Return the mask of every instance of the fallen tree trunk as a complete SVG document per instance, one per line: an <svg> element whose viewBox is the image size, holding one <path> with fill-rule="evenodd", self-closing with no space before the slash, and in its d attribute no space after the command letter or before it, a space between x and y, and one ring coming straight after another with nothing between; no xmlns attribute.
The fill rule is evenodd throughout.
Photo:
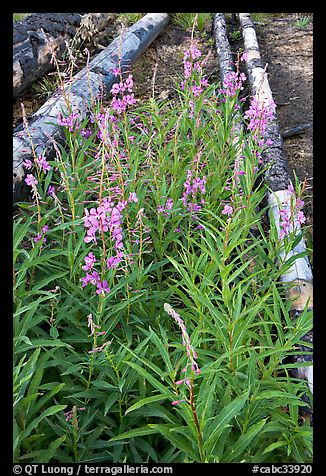
<svg viewBox="0 0 326 476"><path fill-rule="evenodd" d="M268 202L270 206L270 214L274 219L278 232L280 232L280 210L291 213L291 194L288 187L291 182L287 162L287 157L284 149L282 137L278 123L276 113L274 113L274 119L268 126L265 132L265 138L272 140L272 145L268 146L263 154L264 163L269 166L265 174L265 180L271 192L268 193ZM285 257L285 251L280 252L280 260L295 258L291 267L281 278L282 282L289 284L288 289L288 298L292 300L291 314L295 320L303 311L306 307L313 308L313 275L307 256L301 257L300 253L307 252L303 237L300 242ZM261 109L274 99L269 84L266 71L262 64L255 28L249 13L238 13L244 42L244 48L246 55L246 63L252 94ZM311 392L313 392L313 366L305 366L293 370L293 376L307 380ZM293 363L309 362L313 361L311 355L298 355L293 357ZM312 330L302 337L302 341L312 345L313 341L313 332ZM296 347L299 352L311 352L311 348L301 345ZM298 236L301 232L300 223L296 222L294 226Z"/></svg>
<svg viewBox="0 0 326 476"><path fill-rule="evenodd" d="M120 80L119 76L114 76L112 70L120 66L122 72L126 71L134 60L150 45L168 23L170 16L166 13L149 13L133 25L121 36L116 37L113 42L91 61L88 66L75 75L64 93L57 90L52 96L32 117L28 127L28 132L22 127L16 129L13 139L13 163L14 201L21 200L27 195L27 188L24 182L25 170L22 162L27 159L33 160L33 145L36 156L46 151L47 158L51 158L54 154L53 140L62 143L64 139L63 129L56 126L59 112L65 115L68 111L68 105L73 111L78 111L81 117L85 117L92 100L98 98L103 94L107 94L114 83ZM69 96L69 104L67 104L65 95Z"/></svg>
<svg viewBox="0 0 326 476"><path fill-rule="evenodd" d="M223 83L227 74L234 71L234 67L233 58L227 34L225 18L223 13L215 13L213 23L214 32L216 47L218 58L219 63L220 73L221 82Z"/></svg>
<svg viewBox="0 0 326 476"><path fill-rule="evenodd" d="M52 51L55 51L57 59L60 59L67 48L66 43L76 36L84 40L89 40L100 32L116 14L112 13L91 13L84 15L80 13L33 13L23 20L14 24L13 45L13 97L15 97L30 85L32 82L41 77L53 69L51 62Z"/></svg>
<svg viewBox="0 0 326 476"><path fill-rule="evenodd" d="M213 27L217 54L218 58L220 75L222 86L229 73L235 73L235 65L233 60L233 56L228 38L225 18L223 13L215 13L213 21ZM239 138L243 136L244 124L242 118L240 109L235 111L233 118L232 131L231 139L236 151L236 156L235 163L237 162L241 168L244 168L240 165L243 161L242 154L242 150L239 146ZM256 235L257 226L255 225L250 228L250 234ZM248 242L249 247L250 242Z"/></svg>
<svg viewBox="0 0 326 476"><path fill-rule="evenodd" d="M307 123L301 124L295 127L290 128L282 132L282 135L283 139L287 138L292 137L295 135L299 135L305 132L311 128L313 127L313 122L311 122Z"/></svg>

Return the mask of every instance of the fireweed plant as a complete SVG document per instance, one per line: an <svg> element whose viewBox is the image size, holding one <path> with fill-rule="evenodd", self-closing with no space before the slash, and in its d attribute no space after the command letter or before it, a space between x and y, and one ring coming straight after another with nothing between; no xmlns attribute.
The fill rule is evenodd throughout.
<svg viewBox="0 0 326 476"><path fill-rule="evenodd" d="M292 187L293 207L280 213L280 237L273 222L270 229L262 219L268 210L263 200L266 190L260 177L264 170L261 155L266 143L264 133L275 105L269 104L261 111L253 101L245 116L247 127L240 135L234 134L245 76L239 72L228 74L223 84L209 84L205 74L205 60L193 39L180 64L179 102L171 107L168 101L149 100L141 105L133 94L133 76L114 69L117 81L112 87L110 104L94 100L85 119L73 109L58 115L57 124L65 131L66 145L55 144L55 158L47 159L47 151L24 164L27 171L26 183L31 189L31 201L20 203L14 226L14 461L30 463L107 462L282 462L295 463L312 461L312 437L310 425L300 414L303 393L312 398L305 382L291 377L289 357L294 355L303 335L311 329L313 319L308 308L293 322L281 278L294 260L277 260L282 247L292 248L300 236L292 230L295 219L304 227L302 187L297 181Z"/></svg>

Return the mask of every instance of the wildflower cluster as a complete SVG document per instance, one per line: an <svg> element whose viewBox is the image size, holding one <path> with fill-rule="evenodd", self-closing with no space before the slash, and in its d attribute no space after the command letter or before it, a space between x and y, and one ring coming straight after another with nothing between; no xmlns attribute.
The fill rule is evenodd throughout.
<svg viewBox="0 0 326 476"><path fill-rule="evenodd" d="M68 116L63 116L62 112L58 114L58 124L67 128L71 132L78 130L80 126L79 121L79 115L78 111L74 111L67 115Z"/></svg>
<svg viewBox="0 0 326 476"><path fill-rule="evenodd" d="M257 133L263 136L265 132L270 121L273 120L276 106L276 104L271 100L261 106L257 100L253 98L248 109L243 116L250 122L247 124L247 128L255 133L254 138L257 138Z"/></svg>
<svg viewBox="0 0 326 476"><path fill-rule="evenodd" d="M188 90L191 91L194 97L198 97L204 90L208 85L208 81L206 77L202 75L202 62L194 61L202 56L202 54L196 46L192 45L189 49L184 52L183 62L184 70L184 75L185 79L181 83L181 89L184 90L186 89L187 81L189 78L192 80L188 86ZM190 103L193 109L194 104L191 100ZM197 72L197 75L194 75L194 72Z"/></svg>
<svg viewBox="0 0 326 476"><path fill-rule="evenodd" d="M45 173L47 173L50 169L51 171L51 167L47 161L47 160L41 153L39 156L35 158L35 162L37 167L42 171ZM33 165L32 161L30 159L26 159L23 163L24 167L28 170L32 170L31 169ZM31 185L27 182L25 182L29 185Z"/></svg>
<svg viewBox="0 0 326 476"><path fill-rule="evenodd" d="M190 213L195 213L193 216L193 220L197 218L196 213L200 211L202 207L205 203L204 196L206 192L206 175L203 175L200 179L200 172L206 167L205 163L200 164L200 153L194 159L192 168L187 170L186 180L183 185L185 190L181 199L183 204L187 209Z"/></svg>
<svg viewBox="0 0 326 476"><path fill-rule="evenodd" d="M106 280L101 280L100 274L94 269L93 269L96 262L96 258L91 251L84 259L86 264L82 268L86 273L85 277L81 278L83 288L90 283L97 287L96 292L98 294L110 293L110 289Z"/></svg>
<svg viewBox="0 0 326 476"><path fill-rule="evenodd" d="M126 111L128 105L133 105L137 102L132 91L133 89L133 79L130 73L127 78L123 83L122 79L119 83L115 83L112 87L110 92L113 94L113 98L111 102L111 106L114 111L118 114L122 113L122 112ZM120 74L118 70L114 70L114 75L116 76ZM125 94L126 91L131 94ZM118 95L122 96L119 99Z"/></svg>
<svg viewBox="0 0 326 476"><path fill-rule="evenodd" d="M49 228L48 225L44 225L46 226L42 227L40 233L37 234L35 238L34 236L34 242L36 243L42 240L43 238L43 242L44 244L47 240L47 237L46 239L45 235L48 231Z"/></svg>
<svg viewBox="0 0 326 476"><path fill-rule="evenodd" d="M289 237L290 233L294 233L299 224L303 224L306 220L302 209L304 205L304 201L297 197L296 196L295 191L292 184L290 183L287 190L289 194L290 200L290 207L285 207L279 210L280 217L279 226L280 227L279 234L279 239L283 239L285 237Z"/></svg>
<svg viewBox="0 0 326 476"><path fill-rule="evenodd" d="M243 162L245 158L243 155L238 155L235 160L233 169L233 173L226 181L226 186L223 188L231 192L230 203L224 205L222 212L222 214L231 217L235 211L236 211L246 207L243 204L243 190L241 184L240 176L245 175L245 170L243 170L244 164Z"/></svg>
<svg viewBox="0 0 326 476"><path fill-rule="evenodd" d="M204 195L206 191L205 187L206 181L206 176L203 176L203 178L199 178L198 176L194 176L195 172L194 170L187 170L187 178L185 182L184 181L184 186L185 190L183 194L182 201L183 205L187 208L189 212L197 212L201 210L201 204L202 205L205 204L205 200L202 197L200 200L200 206L196 201L197 194ZM191 198L191 200L188 199Z"/></svg>
<svg viewBox="0 0 326 476"><path fill-rule="evenodd" d="M107 197L102 200L102 203L97 208L93 208L89 211L85 209L84 225L87 230L87 234L84 240L87 243L94 242L92 243L97 244L96 232L100 233L110 231L111 233L111 239L117 254L115 259L108 261L108 267L115 267L120 262L123 255L122 251L123 247L122 238L122 210L127 206L127 201L119 201L115 206L111 197Z"/></svg>
<svg viewBox="0 0 326 476"><path fill-rule="evenodd" d="M240 91L244 89L242 84L246 79L246 77L244 73L243 73L231 71L225 75L223 82L223 88L219 90L220 94L222 94L230 98L237 96L239 92Z"/></svg>
<svg viewBox="0 0 326 476"><path fill-rule="evenodd" d="M41 153L38 157L34 156L34 162L36 166L36 170L38 179L31 173L27 174L25 180L26 184L31 187L32 193L32 197L36 202L38 209L38 215L39 219L38 221L40 224L40 214L39 203L40 195L37 189L37 184L39 183L39 179L41 179L41 173L46 174L52 168L45 157ZM24 169L31 170L33 166L33 162L29 159L23 160ZM37 242L41 240L43 235L46 232L42 231L34 239L34 241ZM47 240L44 238L43 243Z"/></svg>
<svg viewBox="0 0 326 476"><path fill-rule="evenodd" d="M170 198L168 199L167 199L164 205L158 206L157 210L158 210L159 213L163 213L164 216L167 217L169 216L174 204L172 199Z"/></svg>
<svg viewBox="0 0 326 476"><path fill-rule="evenodd" d="M25 183L30 186L32 187L37 185L38 184L38 180L31 174L27 174L26 178L25 179Z"/></svg>

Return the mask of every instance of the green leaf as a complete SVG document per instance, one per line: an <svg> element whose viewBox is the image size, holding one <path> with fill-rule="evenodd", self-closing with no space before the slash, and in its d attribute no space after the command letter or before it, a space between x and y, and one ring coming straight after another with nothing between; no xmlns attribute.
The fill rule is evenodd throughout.
<svg viewBox="0 0 326 476"><path fill-rule="evenodd" d="M17 353L25 352L30 349L36 347L65 347L70 349L74 348L70 345L62 341L53 339L54 340L44 339L32 339L31 342L32 342L32 346L24 347L19 348L16 352Z"/></svg>
<svg viewBox="0 0 326 476"><path fill-rule="evenodd" d="M168 372L172 373L174 369L172 364L170 358L169 354L161 339L159 337L153 330L150 326L149 328L149 333L151 337L151 340L154 342L162 357L163 358L168 370ZM146 330L145 333L147 334Z"/></svg>
<svg viewBox="0 0 326 476"><path fill-rule="evenodd" d="M33 458L33 461L37 461L39 463L49 463L51 459L55 456L57 450L64 441L66 440L67 436L65 435L63 436L58 438L50 443L49 447L46 449L38 450L27 454L20 457L18 461L24 461L25 459L29 459Z"/></svg>
<svg viewBox="0 0 326 476"><path fill-rule="evenodd" d="M189 445L189 440L187 439L179 433L177 435L173 433L178 432L179 428L175 426L167 426L158 424L154 426L157 427L162 435L170 441L175 448L179 449L191 460L197 462L201 461L199 453L190 443ZM184 429L181 426L180 429Z"/></svg>
<svg viewBox="0 0 326 476"><path fill-rule="evenodd" d="M252 441L262 429L265 424L267 419L263 419L249 428L245 433L240 436L236 442L229 446L223 457L222 461L227 463L230 462L237 462L244 456L244 452L249 445Z"/></svg>
<svg viewBox="0 0 326 476"><path fill-rule="evenodd" d="M204 447L207 454L210 454L212 449L216 442L220 433L227 427L229 423L234 417L234 416L239 414L244 405L247 400L249 395L249 391L246 391L244 394L239 396L226 405L220 413L216 416L214 420L209 426L205 432L209 436L204 443Z"/></svg>
<svg viewBox="0 0 326 476"><path fill-rule="evenodd" d="M51 260L56 257L61 256L66 254L65 250L60 249L62 250L45 250L41 255L34 258L30 260L25 260L23 264L21 266L19 270L19 272L32 267Z"/></svg>
<svg viewBox="0 0 326 476"><path fill-rule="evenodd" d="M160 431L154 427L156 426L154 425L148 425L148 426L141 428L130 430L114 437L109 440L109 442L118 441L123 439L127 439L139 436L149 435L150 434L157 433Z"/></svg>
<svg viewBox="0 0 326 476"><path fill-rule="evenodd" d="M148 372L143 368L137 364L132 362L125 361L126 364L133 368L141 375L150 382L153 386L155 388L168 397L166 398L174 398L175 395L171 392L154 377Z"/></svg>
<svg viewBox="0 0 326 476"><path fill-rule="evenodd" d="M68 405L56 405L49 408L42 412L42 414L31 422L28 426L20 435L20 441L22 441L29 436L34 429L38 427L39 424L45 417L49 416L54 415L54 414L64 410L67 406Z"/></svg>
<svg viewBox="0 0 326 476"><path fill-rule="evenodd" d="M155 395L151 397L147 397L141 400L140 400L134 404L126 410L125 414L127 414L141 407L150 403L167 399L169 397L165 394L161 394L159 395Z"/></svg>
<svg viewBox="0 0 326 476"><path fill-rule="evenodd" d="M31 216L24 224L21 224L22 218L20 218L15 224L14 222L13 231L13 249L16 250L25 236L31 224L32 218Z"/></svg>
<svg viewBox="0 0 326 476"><path fill-rule="evenodd" d="M284 440L280 440L271 444L265 448L262 454L266 454L266 453L274 451L274 450L283 446L287 446L289 444Z"/></svg>

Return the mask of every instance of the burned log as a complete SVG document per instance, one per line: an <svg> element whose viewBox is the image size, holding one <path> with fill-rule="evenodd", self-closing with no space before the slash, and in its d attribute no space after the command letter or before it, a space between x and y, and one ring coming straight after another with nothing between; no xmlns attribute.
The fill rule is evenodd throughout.
<svg viewBox="0 0 326 476"><path fill-rule="evenodd" d="M213 26L216 46L219 64L221 81L223 83L226 76L228 72L233 72L234 70L233 58L227 34L225 18L223 13L215 13L213 22Z"/></svg>
<svg viewBox="0 0 326 476"><path fill-rule="evenodd" d="M57 58L60 59L67 48L67 43L76 36L80 39L89 40L98 34L116 14L112 13L91 13L84 15L80 13L33 13L22 20L14 24L13 41L13 97L15 97L29 86L32 82L41 77L53 69L51 62L52 52L55 52Z"/></svg>
<svg viewBox="0 0 326 476"><path fill-rule="evenodd" d="M270 165L265 174L265 180L270 190L268 194L268 202L270 206L270 215L274 220L278 232L280 232L280 210L291 214L291 193L288 188L291 181L282 136L275 111L273 119L265 131L265 137L272 140L272 144L266 148L263 154L264 163ZM307 307L313 309L313 277L311 267L307 256L299 256L307 251L303 237L298 244L286 256L284 249L280 254L280 260L295 258L291 267L281 278L282 282L287 284L288 297L292 302L291 312L294 320ZM249 13L238 13L244 42L244 48L246 55L246 63L252 95L261 109L270 102L274 102L267 76L266 69L262 63L255 28ZM313 392L313 366L304 366L294 370L293 375L307 380L311 392ZM309 354L293 356L293 363L311 362L312 358ZM312 346L313 340L313 330L302 337L302 341ZM300 352L310 352L311 350L308 346L302 345L296 349ZM301 232L300 222L295 221L294 226L298 237Z"/></svg>
<svg viewBox="0 0 326 476"><path fill-rule="evenodd" d="M36 112L32 116L28 128L19 128L14 132L13 141L13 189L14 201L21 200L27 195L27 188L24 182L25 170L22 162L27 159L33 160L34 154L38 155L45 152L50 159L54 154L53 140L63 144L64 138L64 133L57 125L59 112L64 115L70 110L78 111L81 117L86 118L86 114L91 106L91 102L102 95L107 94L114 83L120 80L119 76L114 76L113 69L120 67L122 73L128 70L131 64L154 40L168 23L170 16L166 13L148 13L121 35L115 38L112 43L93 59L88 66L75 75L65 91L56 91L48 101Z"/></svg>
<svg viewBox="0 0 326 476"><path fill-rule="evenodd" d="M285 130L285 131L282 132L282 135L283 139L289 138L294 136L296 135L300 135L313 127L313 122L309 122L307 123L299 124L299 125Z"/></svg>

